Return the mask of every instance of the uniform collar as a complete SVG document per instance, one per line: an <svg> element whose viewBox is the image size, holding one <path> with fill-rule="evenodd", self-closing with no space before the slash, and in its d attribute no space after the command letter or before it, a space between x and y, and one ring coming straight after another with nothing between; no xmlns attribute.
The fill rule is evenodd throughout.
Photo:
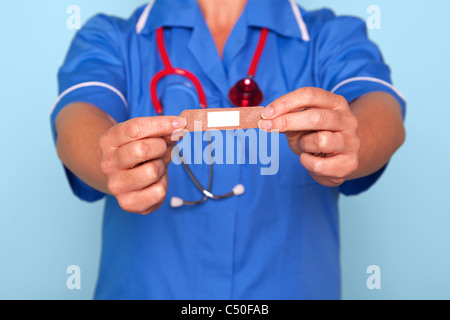
<svg viewBox="0 0 450 320"><path fill-rule="evenodd" d="M247 19L248 25L253 27L266 28L279 34L286 37L298 38L306 41L310 40L308 31L302 15L302 11L296 3L295 0L249 0L245 12Z"/></svg>
<svg viewBox="0 0 450 320"><path fill-rule="evenodd" d="M136 30L138 34L148 34L160 27L194 27L196 12L199 8L196 0L152 0L144 9L136 25Z"/></svg>
<svg viewBox="0 0 450 320"><path fill-rule="evenodd" d="M309 41L309 34L306 25L303 20L302 11L295 2L295 0L248 0L244 13L246 16L248 25L252 27L267 28L283 36L297 38L301 39L305 41ZM138 34L146 34L152 32L159 27L165 26L176 27L184 27L193 28L196 23L195 19L197 10L199 10L198 4L196 0L152 0L144 9L140 17L136 26L136 30Z"/></svg>

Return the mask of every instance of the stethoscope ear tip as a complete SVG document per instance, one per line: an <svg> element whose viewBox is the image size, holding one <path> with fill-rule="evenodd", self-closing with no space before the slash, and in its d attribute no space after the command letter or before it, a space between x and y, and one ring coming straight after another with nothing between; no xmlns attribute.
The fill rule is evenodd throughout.
<svg viewBox="0 0 450 320"><path fill-rule="evenodd" d="M244 194L245 190L244 186L241 184L236 185L233 189L233 191L234 195L238 196Z"/></svg>
<svg viewBox="0 0 450 320"><path fill-rule="evenodd" d="M183 206L184 205L184 201L180 198L176 197L172 197L170 201L170 206L173 208L178 208Z"/></svg>

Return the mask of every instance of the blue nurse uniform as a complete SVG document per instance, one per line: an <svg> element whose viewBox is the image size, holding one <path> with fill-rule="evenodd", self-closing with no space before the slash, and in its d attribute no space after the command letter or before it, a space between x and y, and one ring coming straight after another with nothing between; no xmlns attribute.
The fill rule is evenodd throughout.
<svg viewBox="0 0 450 320"><path fill-rule="evenodd" d="M194 207L171 208L169 203L172 196L198 200L201 196L181 165L169 165L169 185L167 199L157 212L144 216L124 212L114 197L106 196L102 235L103 244L98 282L95 294L96 299L340 299L340 277L338 211L337 201L340 194L353 195L367 190L379 177L383 170L364 178L348 182L337 188L324 187L314 181L288 147L284 135L279 135L279 169L276 175L260 175L264 163L214 164L213 193L226 193L240 182L247 189L243 195L219 201L210 201ZM60 93L51 115L55 140L54 121L59 111L71 102L88 102L103 110L119 122L135 117L156 116L149 94L149 85L152 78L163 66L155 41L155 30L163 25L166 47L173 65L191 71L201 80L210 108L232 107L227 97L229 89L239 80L245 77L259 39L261 27L270 29L267 42L259 64L256 80L264 93L264 105L300 87L319 87L343 96L350 102L367 93L378 91L386 92L397 98L405 113L405 99L391 84L390 72L377 46L367 38L365 21L352 17L337 17L331 10L306 11L290 0L250 0L228 39L221 60L197 2L193 0L156 0L140 8L127 20L105 15L96 15L77 33L58 75ZM176 75L161 80L157 90L167 115L179 115L182 110L199 107L195 89ZM105 196L90 187L66 169L67 176L74 193L84 201L97 201ZM191 166L198 179L207 184L209 171L207 163ZM249 147L242 139L237 138L236 147L243 146L248 157ZM203 146L194 146L193 152L202 152Z"/></svg>

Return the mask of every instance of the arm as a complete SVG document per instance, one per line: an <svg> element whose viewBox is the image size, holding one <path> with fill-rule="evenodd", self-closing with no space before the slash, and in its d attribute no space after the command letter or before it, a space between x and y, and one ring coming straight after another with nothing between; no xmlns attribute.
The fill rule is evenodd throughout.
<svg viewBox="0 0 450 320"><path fill-rule="evenodd" d="M354 101L350 106L343 97L318 88L302 88L286 95L276 100L267 107L263 114L264 120L259 123L262 130L278 130L286 134L289 145L293 152L300 156L300 161L316 181L326 186L338 186L346 181L370 175L385 165L393 154L404 143L405 133L400 108L397 101L389 94L378 92L367 94Z"/></svg>
<svg viewBox="0 0 450 320"><path fill-rule="evenodd" d="M60 159L68 169L93 188L104 193L109 193L107 186L107 177L101 170L101 152L99 144L100 137L117 123L103 111L87 103L74 103L67 106L59 113L55 123L56 132L58 137L56 146L58 155Z"/></svg>
<svg viewBox="0 0 450 320"><path fill-rule="evenodd" d="M375 172L385 166L391 157L401 146L404 143L406 135L401 113L401 109L396 99L387 93L376 92L364 95L350 104L350 108L353 114L357 118L358 124L358 135L361 141L361 146L359 156L359 167L353 174L347 177L347 181L366 176Z"/></svg>
<svg viewBox="0 0 450 320"><path fill-rule="evenodd" d="M57 145L58 155L67 168L92 187L102 192L114 195L122 208L126 211L144 214L156 211L162 204L166 195L168 182L167 167L171 160L171 153L173 142L168 138L176 129L185 128L186 120L176 117L159 117L137 118L118 124L103 111L90 104L82 103L73 103L63 108L56 119Z"/></svg>

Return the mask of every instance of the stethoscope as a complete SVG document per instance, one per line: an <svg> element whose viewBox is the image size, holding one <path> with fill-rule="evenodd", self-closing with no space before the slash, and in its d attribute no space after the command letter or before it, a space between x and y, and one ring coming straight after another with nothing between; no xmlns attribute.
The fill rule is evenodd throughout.
<svg viewBox="0 0 450 320"><path fill-rule="evenodd" d="M263 28L260 34L260 38L250 66L246 78L238 81L230 90L228 96L231 103L235 106L240 107L257 106L263 101L263 94L257 83L254 79L256 73L260 58L264 49L268 33L268 29ZM157 90L157 85L162 78L171 75L179 75L184 77L191 81L197 92L199 99L199 104L201 108L207 108L207 101L206 96L200 81L194 74L187 70L173 67L167 52L164 40L164 27L159 27L156 32L156 39L158 51L164 65L164 69L155 74L150 83L150 94L153 105L158 115L163 114L163 107L158 97ZM203 194L203 199L196 201L187 201L177 197L172 197L170 203L172 207L180 207L184 205L195 205L203 203L209 199L218 200L241 195L245 192L245 187L241 184L236 185L231 192L221 195L215 195L211 192L213 179L213 165L210 164L208 189L200 183L184 160L179 151L177 152L190 178L198 190Z"/></svg>

